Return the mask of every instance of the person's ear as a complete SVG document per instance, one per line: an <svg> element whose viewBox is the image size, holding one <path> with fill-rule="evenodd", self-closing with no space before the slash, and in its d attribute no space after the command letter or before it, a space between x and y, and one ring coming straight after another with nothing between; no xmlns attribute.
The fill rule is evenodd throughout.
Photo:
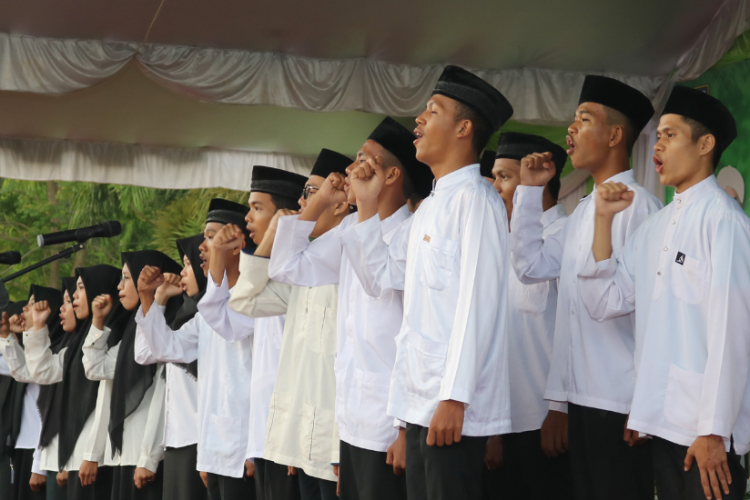
<svg viewBox="0 0 750 500"><path fill-rule="evenodd" d="M465 120L458 121L457 126L457 138L469 137L473 131L473 123L469 120Z"/></svg>
<svg viewBox="0 0 750 500"><path fill-rule="evenodd" d="M391 166L386 169L385 174L385 185L391 185L395 183L397 179L401 176L401 172L399 168L395 166Z"/></svg>
<svg viewBox="0 0 750 500"><path fill-rule="evenodd" d="M622 141L624 141L624 128L618 125L618 126L613 127L610 136L609 143L610 147L614 147Z"/></svg>
<svg viewBox="0 0 750 500"><path fill-rule="evenodd" d="M349 206L348 202L341 202L334 205L334 210L333 212L334 216L346 215L349 211Z"/></svg>
<svg viewBox="0 0 750 500"><path fill-rule="evenodd" d="M700 147L699 151L701 156L709 155L713 155L713 152L716 146L716 140L714 134L706 134L700 138Z"/></svg>

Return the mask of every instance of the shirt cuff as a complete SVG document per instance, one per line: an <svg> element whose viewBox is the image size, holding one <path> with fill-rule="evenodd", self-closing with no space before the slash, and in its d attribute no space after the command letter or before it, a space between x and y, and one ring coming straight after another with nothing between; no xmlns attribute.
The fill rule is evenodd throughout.
<svg viewBox="0 0 750 500"><path fill-rule="evenodd" d="M406 425L406 422L396 418L394 418L393 427L398 430L403 429L405 429Z"/></svg>
<svg viewBox="0 0 750 500"><path fill-rule="evenodd" d="M568 412L568 403L564 402L550 401L549 406L549 410L567 414Z"/></svg>
<svg viewBox="0 0 750 500"><path fill-rule="evenodd" d="M544 187L542 186L530 186L518 185L514 194L513 206L522 205L528 205L541 206L543 197Z"/></svg>
<svg viewBox="0 0 750 500"><path fill-rule="evenodd" d="M93 347L98 349L102 349L106 347L107 340L111 333L111 329L105 325L104 330L101 330L92 324L90 328L84 345L88 347Z"/></svg>
<svg viewBox="0 0 750 500"><path fill-rule="evenodd" d="M96 463L100 465L102 465L103 461L103 455L92 453L84 453L83 456L83 460Z"/></svg>
<svg viewBox="0 0 750 500"><path fill-rule="evenodd" d="M147 456L141 456L137 462L136 467L145 468L152 472L152 473L156 473L158 469L158 462Z"/></svg>

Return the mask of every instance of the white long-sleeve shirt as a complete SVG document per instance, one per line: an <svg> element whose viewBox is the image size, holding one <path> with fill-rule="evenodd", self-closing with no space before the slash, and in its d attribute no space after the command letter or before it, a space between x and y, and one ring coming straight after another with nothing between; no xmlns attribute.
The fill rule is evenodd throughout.
<svg viewBox="0 0 750 500"><path fill-rule="evenodd" d="M110 419L110 407L113 387L111 383L107 384L108 389L105 396L97 399L95 428L99 430L99 440L106 440L107 445L102 456L92 450L87 460L102 462L106 465L133 466L144 467L155 473L159 463L164 458L164 451L161 445L163 440L163 425L164 387L160 376L161 366L154 376L152 384L146 392L137 408L123 421L122 442L122 449L113 456L108 431ZM102 331L92 325L84 342L83 351L83 363L86 375L91 380L112 381L115 375L116 361L121 343L108 348L107 341L111 332L108 326ZM103 447L92 444L97 450Z"/></svg>
<svg viewBox="0 0 750 500"><path fill-rule="evenodd" d="M237 342L228 342L211 329L200 312L178 330L173 331L167 324L160 307L154 304L144 317L141 307L136 315L138 329L154 358L162 362L189 363L197 359L201 367L198 372L198 420L200 433L198 443L197 470L230 477L243 477L248 439L250 404L250 381L252 370L252 340L249 336ZM218 292L212 299L208 291L199 304L205 305L204 300L227 307L231 292L225 288L213 287L213 291ZM253 329L253 321L246 317L245 328ZM233 335L242 336L240 331Z"/></svg>
<svg viewBox="0 0 750 500"><path fill-rule="evenodd" d="M164 429L162 447L167 448L179 448L197 444L199 437L198 412L198 382L185 370L171 363L167 363L163 366L166 373L166 380L164 390ZM153 364L158 362L149 349L139 328L136 333L136 337L134 350L136 362L144 365ZM165 307L154 304L154 307L160 307L163 315Z"/></svg>
<svg viewBox="0 0 750 500"><path fill-rule="evenodd" d="M551 362L558 294L557 280L553 280L531 284L524 284L520 282L512 267L508 273L508 339L511 415L511 432L516 433L540 429L550 409L567 413L567 405L563 403L545 401L544 396ZM541 218L544 239L563 229L566 217L563 205L557 205L544 212Z"/></svg>
<svg viewBox="0 0 750 500"><path fill-rule="evenodd" d="M269 268L269 277L278 282L307 287L316 287L339 284L337 319L337 340L335 366L336 384L336 419L341 440L351 445L378 452L385 452L398 436L387 413L388 391L396 355L396 337L400 329L403 313L403 295L401 290L390 289L374 296L369 296L354 271L348 256L344 253L340 235L348 228L357 225L357 213L348 216L337 226L311 242L309 237L315 226L315 222L298 220L298 216L290 216L280 219ZM378 237L383 245L389 242L399 225L410 216L407 206L403 206L389 217L381 221L376 217L374 222L378 227Z"/></svg>
<svg viewBox="0 0 750 500"><path fill-rule="evenodd" d="M335 389L334 354L336 342L336 306L338 298L338 285L330 285L312 288L291 286L270 280L268 275L269 259L242 254L240 261L240 276L230 302L231 308L246 315L258 318L286 313L282 346L269 414L270 424L267 429L263 457L276 463L300 468L310 476L331 481L337 480L331 464L339 462L339 438L335 418Z"/></svg>
<svg viewBox="0 0 750 500"><path fill-rule="evenodd" d="M545 398L553 401L566 402L625 414L629 413L635 379L634 364L635 341L633 331L634 319L631 314L598 323L589 315L582 301L578 286L578 275L585 263L593 241L596 190L581 201L561 231L543 240L541 223L543 187L518 186L514 197L511 230L512 262L517 275L523 283L533 283L559 278L559 290L552 361ZM616 175L604 182L622 182L636 193L633 203L614 218L612 229L612 244L615 251L620 251L628 240L648 215L659 210L662 205L652 194L635 182L633 172L629 170Z"/></svg>
<svg viewBox="0 0 750 500"><path fill-rule="evenodd" d="M209 275L206 295L198 304L198 308L207 323L224 339L231 342L244 339L252 336L252 370L250 386L250 407L248 440L246 454L247 459L262 458L266 434L268 418L278 366L284 329L285 315L258 318L254 320L229 308L228 302L220 298L228 295L228 281L225 273L218 287ZM243 325L252 325L244 328Z"/></svg>
<svg viewBox="0 0 750 500"><path fill-rule="evenodd" d="M381 226L375 218L350 227L342 236L346 250L368 292L375 295L389 289L404 289L404 310L402 326L396 341L397 351L390 387L388 414L402 421L428 427L440 400L456 400L466 405L463 434L469 436L486 436L510 432L510 412L506 325L507 319L508 227L505 207L492 186L481 177L477 163L445 175L436 182L433 193L424 200L414 216L404 222L388 246L381 237Z"/></svg>
<svg viewBox="0 0 750 500"><path fill-rule="evenodd" d="M713 175L684 192L675 194L673 202L646 221L623 248L609 259L597 263L589 249L586 265L579 274L581 295L592 316L602 320L636 312L636 358L637 378L629 422L630 429L657 436L683 446L690 446L697 437L714 434L724 437L728 452L732 435L738 455L750 452L750 334L750 221L738 204L719 187Z"/></svg>

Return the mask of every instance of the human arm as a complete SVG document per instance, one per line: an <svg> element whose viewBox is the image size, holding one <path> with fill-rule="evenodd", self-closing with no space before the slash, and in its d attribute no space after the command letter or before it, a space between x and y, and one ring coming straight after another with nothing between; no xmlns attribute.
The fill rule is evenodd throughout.
<svg viewBox="0 0 750 500"><path fill-rule="evenodd" d="M229 302L229 307L233 310L246 316L255 317L274 316L286 314L292 286L270 280L268 275L269 259L243 253L240 257L240 275Z"/></svg>
<svg viewBox="0 0 750 500"><path fill-rule="evenodd" d="M64 357L68 348L63 348L56 354L51 351L48 329L45 327L39 330L31 332L26 332L24 336L24 351L27 369L32 379L37 383L43 385L53 384L61 381L63 376L63 367Z"/></svg>
<svg viewBox="0 0 750 500"><path fill-rule="evenodd" d="M158 361L151 351L148 344L145 339L142 330L140 326L136 326L136 335L134 345L134 352L135 360L138 364L147 365L157 363ZM164 313L165 307L160 305L162 316Z"/></svg>
<svg viewBox="0 0 750 500"><path fill-rule="evenodd" d="M120 347L120 343L110 348L106 343L111 333L110 328L105 326L102 330L92 324L82 347L83 355L82 360L86 377L90 380L112 380L115 375L115 370L118 352Z"/></svg>
<svg viewBox="0 0 750 500"><path fill-rule="evenodd" d="M162 446L165 422L165 404L166 380L162 377L162 373L165 368L164 365L160 365L155 373L153 381L154 389L149 408L140 449L140 455L137 464L137 468L143 468L154 474L157 472L159 463L164 457L164 449ZM141 474L143 480L147 480L150 476L147 474ZM138 479L138 473L136 470L136 479ZM138 486L138 480L135 485Z"/></svg>
<svg viewBox="0 0 750 500"><path fill-rule="evenodd" d="M100 382L98 387L96 405L93 416L93 422L89 434L86 438L83 457L84 462L88 462L85 469L81 465L81 470L87 473L81 476L82 485L85 479L87 483L95 481L96 476L96 470L91 464L98 464L103 462L104 458L107 440L109 439L108 432L108 426L110 418L110 408L113 386L113 380L105 380Z"/></svg>
<svg viewBox="0 0 750 500"><path fill-rule="evenodd" d="M26 365L25 352L16 339L15 335L10 335L5 338L0 338L0 353L2 354L0 366L0 375L12 376L16 381L24 383L34 383L34 380Z"/></svg>
<svg viewBox="0 0 750 500"><path fill-rule="evenodd" d="M230 296L227 277L225 272L218 287L211 278L208 281L206 293L198 305L198 310L212 330L229 342L239 341L254 334L254 319L234 311L229 306Z"/></svg>
<svg viewBox="0 0 750 500"><path fill-rule="evenodd" d="M136 321L137 325L136 336L140 336L151 354L151 359L161 362L188 363L196 360L198 356L199 326L199 319L195 317L186 323L178 330L173 330L168 326L164 317L164 307L158 306L152 307L145 316L141 307L136 314Z"/></svg>

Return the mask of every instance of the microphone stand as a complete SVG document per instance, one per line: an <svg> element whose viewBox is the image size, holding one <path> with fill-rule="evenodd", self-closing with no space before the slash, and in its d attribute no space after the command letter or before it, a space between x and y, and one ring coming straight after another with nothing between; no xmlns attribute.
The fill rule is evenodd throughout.
<svg viewBox="0 0 750 500"><path fill-rule="evenodd" d="M54 255L37 263L16 272L6 277L0 279L0 284L3 284L48 264L57 260L70 257L73 254L85 248L83 243L80 242L66 249L61 251Z"/></svg>

